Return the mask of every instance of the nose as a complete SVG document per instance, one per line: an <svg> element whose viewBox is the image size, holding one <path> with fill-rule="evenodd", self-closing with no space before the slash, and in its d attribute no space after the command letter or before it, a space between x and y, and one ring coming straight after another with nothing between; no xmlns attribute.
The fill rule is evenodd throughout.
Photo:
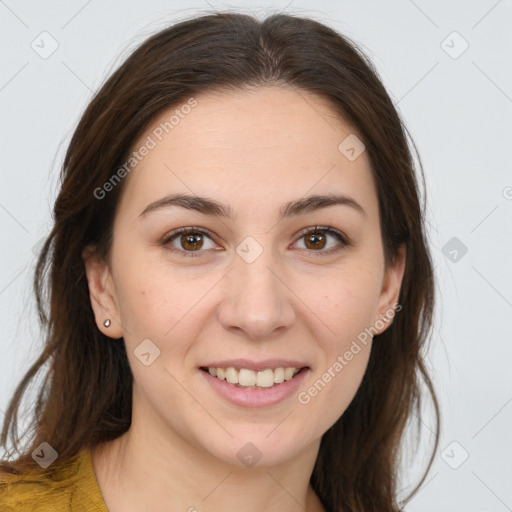
<svg viewBox="0 0 512 512"><path fill-rule="evenodd" d="M225 329L234 332L242 333L246 337L253 340L266 339L284 332L293 324L296 315L293 305L293 294L280 268L271 257L270 251L265 251L253 262L249 263L237 255L232 268L223 281L222 299L219 304L218 311L218 318Z"/></svg>

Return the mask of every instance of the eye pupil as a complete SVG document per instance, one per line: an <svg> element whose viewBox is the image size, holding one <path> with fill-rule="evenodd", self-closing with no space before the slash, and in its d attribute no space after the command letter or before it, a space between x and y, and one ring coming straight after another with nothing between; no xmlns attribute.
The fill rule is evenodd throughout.
<svg viewBox="0 0 512 512"><path fill-rule="evenodd" d="M186 234L181 237L182 239L182 243L184 248L189 249L200 249L202 246L202 235L200 234ZM201 244L196 246L198 239L201 243Z"/></svg>
<svg viewBox="0 0 512 512"><path fill-rule="evenodd" d="M312 243L314 245L311 247L318 249L318 248L322 249L325 245L325 241L326 239L325 235L316 233L312 233L305 239L307 240L306 245L308 245L308 243ZM317 243L320 241L320 244Z"/></svg>

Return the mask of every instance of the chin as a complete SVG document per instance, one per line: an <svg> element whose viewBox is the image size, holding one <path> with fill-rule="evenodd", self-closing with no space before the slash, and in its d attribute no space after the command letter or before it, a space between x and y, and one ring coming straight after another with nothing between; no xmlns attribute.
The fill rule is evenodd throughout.
<svg viewBox="0 0 512 512"><path fill-rule="evenodd" d="M210 438L204 448L214 457L228 464L249 468L256 467L275 466L286 462L296 456L300 451L306 447L303 435L292 436L289 432L284 429L279 433L280 426L273 425L269 428L268 426L255 428L240 429L228 429L233 436L225 435L222 440L215 440Z"/></svg>

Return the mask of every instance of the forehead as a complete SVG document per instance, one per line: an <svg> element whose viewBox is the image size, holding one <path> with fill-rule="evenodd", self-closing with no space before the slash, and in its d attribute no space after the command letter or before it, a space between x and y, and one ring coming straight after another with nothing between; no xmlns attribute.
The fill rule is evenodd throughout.
<svg viewBox="0 0 512 512"><path fill-rule="evenodd" d="M183 107L192 104L186 100L161 113L151 124L132 149L136 150L150 140L152 148L129 174L122 201L138 208L168 193L180 192L211 196L223 202L230 203L237 212L253 204L270 205L296 199L307 194L334 192L350 194L370 211L376 208L376 194L369 158L364 150L356 159L349 159L343 151L346 140L362 139L355 129L342 118L325 99L311 93L293 88L272 86L202 94L194 97L195 107Z"/></svg>

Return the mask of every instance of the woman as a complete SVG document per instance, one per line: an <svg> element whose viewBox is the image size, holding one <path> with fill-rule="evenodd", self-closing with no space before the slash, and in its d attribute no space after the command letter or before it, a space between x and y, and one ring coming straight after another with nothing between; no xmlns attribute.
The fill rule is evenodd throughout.
<svg viewBox="0 0 512 512"><path fill-rule="evenodd" d="M61 190L54 208L55 223L37 264L35 289L42 322L47 334L45 349L16 389L8 410L2 434L4 448L10 433L17 460L3 463L0 490L1 510L136 510L397 511L397 478L404 427L414 411L419 412L421 378L432 395L439 429L437 401L423 362L423 349L432 328L434 281L413 161L399 116L370 62L354 44L317 21L279 14L260 22L249 16L225 12L183 21L149 38L120 66L91 101L74 134L63 164ZM32 437L22 445L17 433L16 416L26 387L45 365L47 374L36 405Z"/></svg>

